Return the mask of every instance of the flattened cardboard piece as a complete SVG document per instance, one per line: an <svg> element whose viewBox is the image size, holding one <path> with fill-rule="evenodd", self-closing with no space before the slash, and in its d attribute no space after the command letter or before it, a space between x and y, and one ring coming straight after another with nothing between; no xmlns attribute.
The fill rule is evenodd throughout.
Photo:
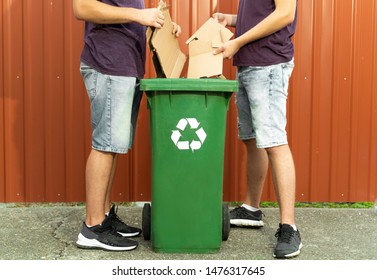
<svg viewBox="0 0 377 280"><path fill-rule="evenodd" d="M148 44L150 49L153 53L152 59L156 73L157 77L162 78L179 78L180 76L187 58L185 54L180 50L179 43L177 39L173 33L172 35L173 24L168 10L165 3L161 0L159 4L159 8L163 11L165 17L165 21L164 26L160 29L155 28L155 29L149 27L147 30L147 34Z"/></svg>
<svg viewBox="0 0 377 280"><path fill-rule="evenodd" d="M214 55L213 54L214 49L219 47L233 36L233 33L228 29L220 24L215 19L211 18L205 22L186 42L189 46L189 57L188 78L198 78L219 76L222 75L223 67L223 58L222 54Z"/></svg>
<svg viewBox="0 0 377 280"><path fill-rule="evenodd" d="M190 55L188 71L188 78L195 78L212 77L217 76L222 74L223 66L223 58L222 54L216 55L212 54L213 49L212 42L195 40L189 44L189 51Z"/></svg>
<svg viewBox="0 0 377 280"><path fill-rule="evenodd" d="M229 40L233 35L233 33L228 29L222 25L218 23L215 19L211 18L210 18L189 38L186 42L186 44L188 44L192 41L196 39L197 40L210 41L219 41L219 40L224 43L225 42ZM219 34L220 32L220 36L219 38Z"/></svg>

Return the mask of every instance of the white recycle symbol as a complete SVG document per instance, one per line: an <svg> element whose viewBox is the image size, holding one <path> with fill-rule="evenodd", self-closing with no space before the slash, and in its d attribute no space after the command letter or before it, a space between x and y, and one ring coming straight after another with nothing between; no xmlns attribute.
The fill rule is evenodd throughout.
<svg viewBox="0 0 377 280"><path fill-rule="evenodd" d="M192 151L193 152L200 149L205 140L207 136L207 135L203 128L198 128L200 124L197 120L196 118L182 118L178 123L176 127L179 130L173 130L172 133L171 138L173 142L179 150L187 150L191 149ZM191 129L196 129L196 135L198 136L199 140L200 141L192 140L191 143L188 141L180 141L181 135L182 137L181 131L185 130L188 124L189 124Z"/></svg>

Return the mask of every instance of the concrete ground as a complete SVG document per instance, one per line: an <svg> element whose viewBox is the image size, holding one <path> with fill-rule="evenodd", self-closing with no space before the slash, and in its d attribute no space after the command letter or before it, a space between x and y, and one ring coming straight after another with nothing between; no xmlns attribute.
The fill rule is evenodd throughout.
<svg viewBox="0 0 377 280"><path fill-rule="evenodd" d="M218 253L210 254L177 254L155 253L150 241L146 241L141 237L135 238L141 243L136 250L129 252L107 252L99 250L87 250L79 249L74 245L85 214L84 206L56 205L40 205L25 207L12 204L0 204L0 260L144 260L273 260L272 253L276 240L274 236L278 225L279 209L268 208L263 209L265 225L262 229L231 228L228 241L224 241ZM301 254L293 260L377 260L377 214L371 209L338 209L296 208L296 223L301 233L303 246ZM119 206L118 215L129 224L141 227L141 216L142 208L138 206Z"/></svg>

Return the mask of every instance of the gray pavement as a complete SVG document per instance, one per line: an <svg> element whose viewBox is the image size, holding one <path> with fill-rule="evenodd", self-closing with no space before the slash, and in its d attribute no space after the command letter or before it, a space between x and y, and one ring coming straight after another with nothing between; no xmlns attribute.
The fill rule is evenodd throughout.
<svg viewBox="0 0 377 280"><path fill-rule="evenodd" d="M79 249L74 245L85 214L85 206L59 205L34 205L26 207L14 204L0 204L0 260L145 260L273 260L272 251L276 241L274 236L278 223L279 214L278 209L269 208L263 209L265 225L262 229L231 228L228 241L223 242L218 253L210 254L170 254L154 252L150 241L146 241L141 237L136 239L141 243L136 250L129 252L107 252L99 250L87 250ZM294 260L377 260L377 216L372 209L336 209L296 208L296 221L302 236L303 248L299 256ZM141 227L141 216L142 208L138 205L131 206L119 206L118 215L130 224Z"/></svg>

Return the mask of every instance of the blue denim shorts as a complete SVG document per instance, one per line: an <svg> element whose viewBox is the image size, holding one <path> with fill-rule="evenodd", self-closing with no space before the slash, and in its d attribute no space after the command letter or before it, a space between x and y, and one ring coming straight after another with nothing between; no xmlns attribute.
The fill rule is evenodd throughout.
<svg viewBox="0 0 377 280"><path fill-rule="evenodd" d="M288 94L288 86L290 77L294 67L293 59L292 61L285 63L262 67L238 67L237 75L239 83L239 88L236 97L236 103L238 111L238 132L240 140L245 140L256 139L257 148L268 148L287 144L286 122L286 106Z"/></svg>
<svg viewBox="0 0 377 280"><path fill-rule="evenodd" d="M124 154L132 147L134 138L139 107L142 96L142 92L140 92L137 78L133 77L115 76L102 74L84 63L80 64L80 71L83 78L90 101L91 111L92 135L92 148L100 151Z"/></svg>

